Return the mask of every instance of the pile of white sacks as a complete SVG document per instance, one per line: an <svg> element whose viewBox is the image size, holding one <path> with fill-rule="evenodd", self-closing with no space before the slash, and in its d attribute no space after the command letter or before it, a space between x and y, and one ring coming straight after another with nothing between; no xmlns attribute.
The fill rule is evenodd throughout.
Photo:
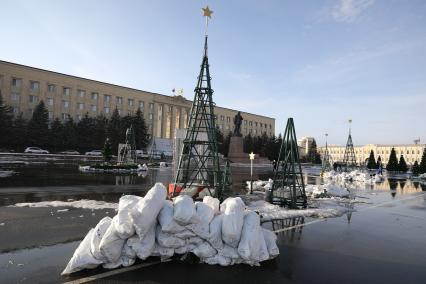
<svg viewBox="0 0 426 284"><path fill-rule="evenodd" d="M167 259L176 254L194 253L202 262L213 265L218 264L224 266L242 263L258 266L260 262L276 257L279 253L275 233L260 226L260 217L253 211L247 210L245 205L241 198L228 198L220 204L218 199L208 196L204 197L203 201L194 203L191 197L184 195L176 197L173 201L166 200L167 192L165 187L159 182L143 197L128 195L120 197L117 214L114 218L106 217L101 220L96 227L91 229L76 250L62 274L69 274L84 269L91 269L100 265L108 269L133 265L137 258L144 260L151 256L159 256L163 260Z"/></svg>

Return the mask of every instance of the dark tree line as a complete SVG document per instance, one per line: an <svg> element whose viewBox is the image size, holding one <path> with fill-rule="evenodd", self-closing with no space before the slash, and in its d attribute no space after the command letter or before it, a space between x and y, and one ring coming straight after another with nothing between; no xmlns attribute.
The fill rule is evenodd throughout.
<svg viewBox="0 0 426 284"><path fill-rule="evenodd" d="M110 140L113 153L117 152L118 143L125 143L125 131L132 123L134 128L136 145L137 149L144 149L148 145L149 139L144 118L140 109L133 115L120 116L116 108L111 117L107 118L102 115L95 117L91 117L86 113L80 121L76 122L70 117L64 122L56 118L49 124L48 112L43 101L37 105L30 120L24 119L22 113L13 118L12 108L4 104L0 93L0 148L4 148L17 151L23 151L26 147L35 146L55 152L66 150L76 150L82 153L95 149L102 149L106 140L107 136Z"/></svg>

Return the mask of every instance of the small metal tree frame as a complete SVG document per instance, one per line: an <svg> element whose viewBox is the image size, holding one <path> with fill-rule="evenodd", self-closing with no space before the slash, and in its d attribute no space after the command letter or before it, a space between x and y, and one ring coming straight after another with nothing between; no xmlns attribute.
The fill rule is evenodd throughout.
<svg viewBox="0 0 426 284"><path fill-rule="evenodd" d="M210 192L211 195L220 196L222 184L221 172L219 165L214 109L215 104L212 99L213 91L211 87L211 80L207 52L207 34L205 37L204 54L199 75L188 123L186 135L183 141L183 145L176 176L173 192L174 197L179 193L178 186L182 189L194 187L211 189L215 189L214 193Z"/></svg>
<svg viewBox="0 0 426 284"><path fill-rule="evenodd" d="M351 134L351 126L350 126L349 129L349 134L346 146L343 160L343 164L346 171L350 170L351 169L356 168L357 165L355 155L352 139ZM352 120L349 120L349 126L352 122Z"/></svg>
<svg viewBox="0 0 426 284"><path fill-rule="evenodd" d="M299 160L299 152L293 119L294 118L289 118L287 124L284 134L277 162L278 163L274 170L274 176L272 188L270 192L268 192L267 200L271 203L295 209L306 208L307 204L307 200L301 166Z"/></svg>
<svg viewBox="0 0 426 284"><path fill-rule="evenodd" d="M135 139L135 133L133 128L133 124L131 124L129 128L126 131L126 137L125 144L119 144L118 149L118 163L125 164L133 164L137 162L136 150Z"/></svg>
<svg viewBox="0 0 426 284"><path fill-rule="evenodd" d="M329 171L333 168L332 166L333 162L332 158L328 150L328 144L327 140L328 134L325 134L326 138L326 145L325 150L322 161L322 172Z"/></svg>

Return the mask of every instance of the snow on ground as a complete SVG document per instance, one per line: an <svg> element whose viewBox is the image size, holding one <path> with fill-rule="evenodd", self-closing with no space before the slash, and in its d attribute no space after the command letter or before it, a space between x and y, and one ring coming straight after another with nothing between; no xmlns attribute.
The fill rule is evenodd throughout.
<svg viewBox="0 0 426 284"><path fill-rule="evenodd" d="M84 200L72 201L47 201L31 203L18 203L14 205L11 205L11 207L30 207L34 208L45 207L69 207L85 209L118 209L118 203L110 203L102 201L93 200L89 200L83 199Z"/></svg>
<svg viewBox="0 0 426 284"><path fill-rule="evenodd" d="M337 206L333 208L313 208L303 209L297 210L284 208L277 205L271 204L263 200L258 200L247 203L247 207L248 209L259 213L262 221L267 221L272 220L292 218L299 217L316 217L320 218L339 217L353 209Z"/></svg>

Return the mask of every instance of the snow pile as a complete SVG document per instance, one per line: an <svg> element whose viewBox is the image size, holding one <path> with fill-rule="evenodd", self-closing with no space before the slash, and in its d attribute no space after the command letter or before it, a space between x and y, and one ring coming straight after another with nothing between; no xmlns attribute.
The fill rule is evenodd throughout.
<svg viewBox="0 0 426 284"><path fill-rule="evenodd" d="M355 182L371 184L378 183L382 182L384 179L382 176L378 175L370 175L370 173L361 171L359 170L353 170L355 171L347 172L339 172L333 171L325 172L323 175L324 179L326 179L341 183L348 182Z"/></svg>
<svg viewBox="0 0 426 284"><path fill-rule="evenodd" d="M95 228L90 230L88 234L80 244L62 274L69 274L87 268L94 268L102 264L103 268L113 268L133 265L137 258L144 260L150 256L159 256L163 260L171 257L176 254L181 255L190 252L194 254L204 263L226 266L241 263L258 266L262 261L276 257L279 253L274 232L261 228L259 215L251 210L247 210L245 205L241 198L228 198L220 205L219 200L208 196L204 197L203 202L194 202L189 196L183 195L177 197L172 201L166 199L167 190L161 183L157 183L143 198L136 196L129 195L121 197L118 206L118 213L114 218L106 217L101 220Z"/></svg>
<svg viewBox="0 0 426 284"><path fill-rule="evenodd" d="M340 207L332 208L314 208L310 209L296 210L286 209L276 205L271 204L263 200L257 200L259 201L254 201L248 204L247 207L248 210L257 212L259 214L262 221L266 221L283 219L299 217L317 217L321 218L338 217L348 212L347 208Z"/></svg>
<svg viewBox="0 0 426 284"><path fill-rule="evenodd" d="M117 204L115 203L110 203L102 201L91 200L87 200L83 199L84 200L72 201L47 201L31 203L18 203L10 207L31 207L35 208L44 207L69 207L87 209L117 209Z"/></svg>
<svg viewBox="0 0 426 284"><path fill-rule="evenodd" d="M347 188L342 187L336 185L332 183L325 183L327 184L319 185L306 185L305 190L306 194L311 196L314 197L348 197L350 193Z"/></svg>
<svg viewBox="0 0 426 284"><path fill-rule="evenodd" d="M256 180L258 181L253 181L253 191L261 191L270 190L272 187L273 180L271 179L267 180L269 181ZM250 192L251 189L251 183L250 181L246 181L247 187Z"/></svg>

